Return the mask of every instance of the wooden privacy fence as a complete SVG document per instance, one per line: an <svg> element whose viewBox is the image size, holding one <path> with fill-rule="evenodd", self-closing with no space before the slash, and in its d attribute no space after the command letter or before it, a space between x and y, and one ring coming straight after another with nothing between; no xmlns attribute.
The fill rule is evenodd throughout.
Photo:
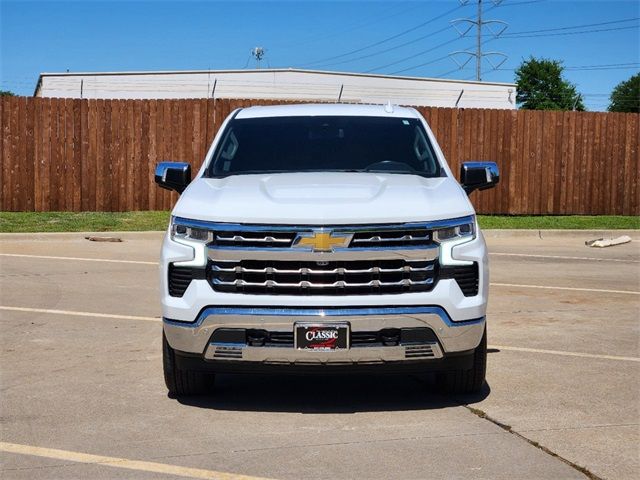
<svg viewBox="0 0 640 480"><path fill-rule="evenodd" d="M156 162L169 159L190 162L196 170L200 167L210 143L225 117L235 108L253 105L286 103L266 100L96 100L2 97L0 101L0 130L2 134L0 165L0 211L117 211L170 209L177 196L155 187L152 177ZM419 111L427 118L454 172L458 175L460 163L466 160L495 160L501 169L501 182L496 189L472 194L478 212L488 214L640 214L640 204L638 188L640 123L638 114L431 108L419 107Z"/></svg>

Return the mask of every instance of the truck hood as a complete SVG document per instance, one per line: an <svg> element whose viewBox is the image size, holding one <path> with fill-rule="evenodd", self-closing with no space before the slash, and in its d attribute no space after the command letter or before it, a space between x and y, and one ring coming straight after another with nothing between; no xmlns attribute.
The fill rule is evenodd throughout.
<svg viewBox="0 0 640 480"><path fill-rule="evenodd" d="M237 175L220 179L196 178L183 193L173 211L173 215L185 218L219 222L268 224L323 225L391 223L438 220L472 215L474 211L465 193L455 180L447 177L427 178L411 175L370 173L315 172L259 175Z"/></svg>

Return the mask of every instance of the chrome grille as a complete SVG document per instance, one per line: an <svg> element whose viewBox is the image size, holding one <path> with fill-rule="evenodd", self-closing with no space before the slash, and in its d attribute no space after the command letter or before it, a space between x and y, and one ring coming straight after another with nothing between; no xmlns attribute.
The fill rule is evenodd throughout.
<svg viewBox="0 0 640 480"><path fill-rule="evenodd" d="M432 358L436 356L434 348L438 344L432 343L434 344L413 345L405 347L405 358L409 359Z"/></svg>
<svg viewBox="0 0 640 480"><path fill-rule="evenodd" d="M309 236L321 230L321 227L267 227L263 231L262 227L250 226L240 226L230 230L218 230L211 233L210 240L210 246L214 248L259 248L263 249L276 248L288 248L292 247L297 236ZM383 226L360 226L336 227L325 229L335 235L354 235L347 248L363 248L370 249L396 247L428 247L432 245L432 231L424 227L413 227L387 225Z"/></svg>
<svg viewBox="0 0 640 480"><path fill-rule="evenodd" d="M219 345L214 348L213 357L215 359L223 359L227 360L242 359L242 346L224 346Z"/></svg>
<svg viewBox="0 0 640 480"><path fill-rule="evenodd" d="M215 232L213 236L213 245L223 247L234 247L247 248L245 247L271 248L278 247L283 248L290 247L296 235L296 232L290 231L273 231L245 230L233 231Z"/></svg>
<svg viewBox="0 0 640 480"><path fill-rule="evenodd" d="M402 293L432 290L435 280L435 261L384 260L330 261L323 262L309 261L282 261L262 260L210 261L208 279L214 290L232 293L262 294L319 295L345 295Z"/></svg>
<svg viewBox="0 0 640 480"><path fill-rule="evenodd" d="M427 246L431 244L432 237L431 232L425 229L399 230L379 230L363 231L355 233L351 243L352 248L360 247L365 248L378 247Z"/></svg>

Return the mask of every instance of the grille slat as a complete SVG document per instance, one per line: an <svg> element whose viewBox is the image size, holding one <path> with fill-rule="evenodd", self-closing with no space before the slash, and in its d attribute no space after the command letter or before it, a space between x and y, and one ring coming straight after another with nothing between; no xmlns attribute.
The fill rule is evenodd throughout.
<svg viewBox="0 0 640 480"><path fill-rule="evenodd" d="M244 243L248 242L267 243L290 243L292 239L288 238L281 238L272 236L256 237L246 237L242 235L236 235L226 236L217 234L215 238L217 242L235 242Z"/></svg>
<svg viewBox="0 0 640 480"><path fill-rule="evenodd" d="M213 245L221 247L232 247L245 248L249 247L272 248L285 248L291 246L296 235L296 232L276 231L233 231L229 232L215 233Z"/></svg>
<svg viewBox="0 0 640 480"><path fill-rule="evenodd" d="M272 280L267 280L263 282L249 282L242 279L228 282L215 279L211 281L216 285L230 285L254 287L296 288L325 288L348 287L378 287L401 286L428 285L433 284L433 279L428 279L420 281L414 281L406 278L396 282L383 282L379 280L374 280L364 283L358 283L342 281L334 282L330 284L318 284L307 281L303 281L296 283L283 283Z"/></svg>
<svg viewBox="0 0 640 480"><path fill-rule="evenodd" d="M315 262L311 261L278 261L243 260L239 261L211 261L208 278L214 290L234 293L267 294L321 295L379 294L411 292L432 290L435 280L435 261L380 260Z"/></svg>
<svg viewBox="0 0 640 480"><path fill-rule="evenodd" d="M424 358L431 358L435 356L432 345L427 344L423 345L409 346L405 347L405 358L409 359Z"/></svg>
<svg viewBox="0 0 640 480"><path fill-rule="evenodd" d="M370 248L401 247L427 247L433 244L431 231L426 228L410 228L399 226L388 227L378 226L373 226L362 229L357 227L348 229L340 228L335 228L331 231L338 236L342 233L353 236L348 248ZM285 248L292 247L295 239L298 235L309 236L317 232L319 228L304 227L294 230L287 227L280 229L275 227L264 230L248 226L244 229L239 227L237 230L213 232L213 246L221 247L244 248L250 247L263 248Z"/></svg>
<svg viewBox="0 0 640 480"><path fill-rule="evenodd" d="M322 270L303 267L296 269L284 269L272 267L256 268L247 268L240 265L228 267L224 267L219 264L213 264L211 268L215 271L220 272L249 273L258 273L295 274L299 275L310 274L314 275L343 274L378 273L385 273L424 272L431 271L435 268L433 264L422 267L415 267L407 265L397 268L388 268L372 267L364 269L351 269L342 267L326 270Z"/></svg>
<svg viewBox="0 0 640 480"><path fill-rule="evenodd" d="M351 243L351 247L394 247L409 246L413 247L418 246L430 246L432 242L431 232L425 229L412 230L393 229L389 230L379 230L356 232Z"/></svg>

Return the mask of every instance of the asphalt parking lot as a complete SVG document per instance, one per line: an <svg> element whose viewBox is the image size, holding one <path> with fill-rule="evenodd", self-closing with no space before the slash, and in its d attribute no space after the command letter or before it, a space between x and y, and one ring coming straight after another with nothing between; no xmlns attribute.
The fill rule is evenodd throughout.
<svg viewBox="0 0 640 480"><path fill-rule="evenodd" d="M214 396L179 400L168 398L161 374L161 324L157 294L157 263L161 233L122 234L123 243L95 243L84 240L82 234L0 235L0 355L1 477L6 479L73 478L347 478L387 479L392 478L589 478L580 468L584 468L595 478L640 478L640 352L640 242L600 250L583 246L587 236L490 236L492 290L489 309L489 360L486 391L475 397L448 397L438 393L428 376L354 377L220 376Z"/></svg>

